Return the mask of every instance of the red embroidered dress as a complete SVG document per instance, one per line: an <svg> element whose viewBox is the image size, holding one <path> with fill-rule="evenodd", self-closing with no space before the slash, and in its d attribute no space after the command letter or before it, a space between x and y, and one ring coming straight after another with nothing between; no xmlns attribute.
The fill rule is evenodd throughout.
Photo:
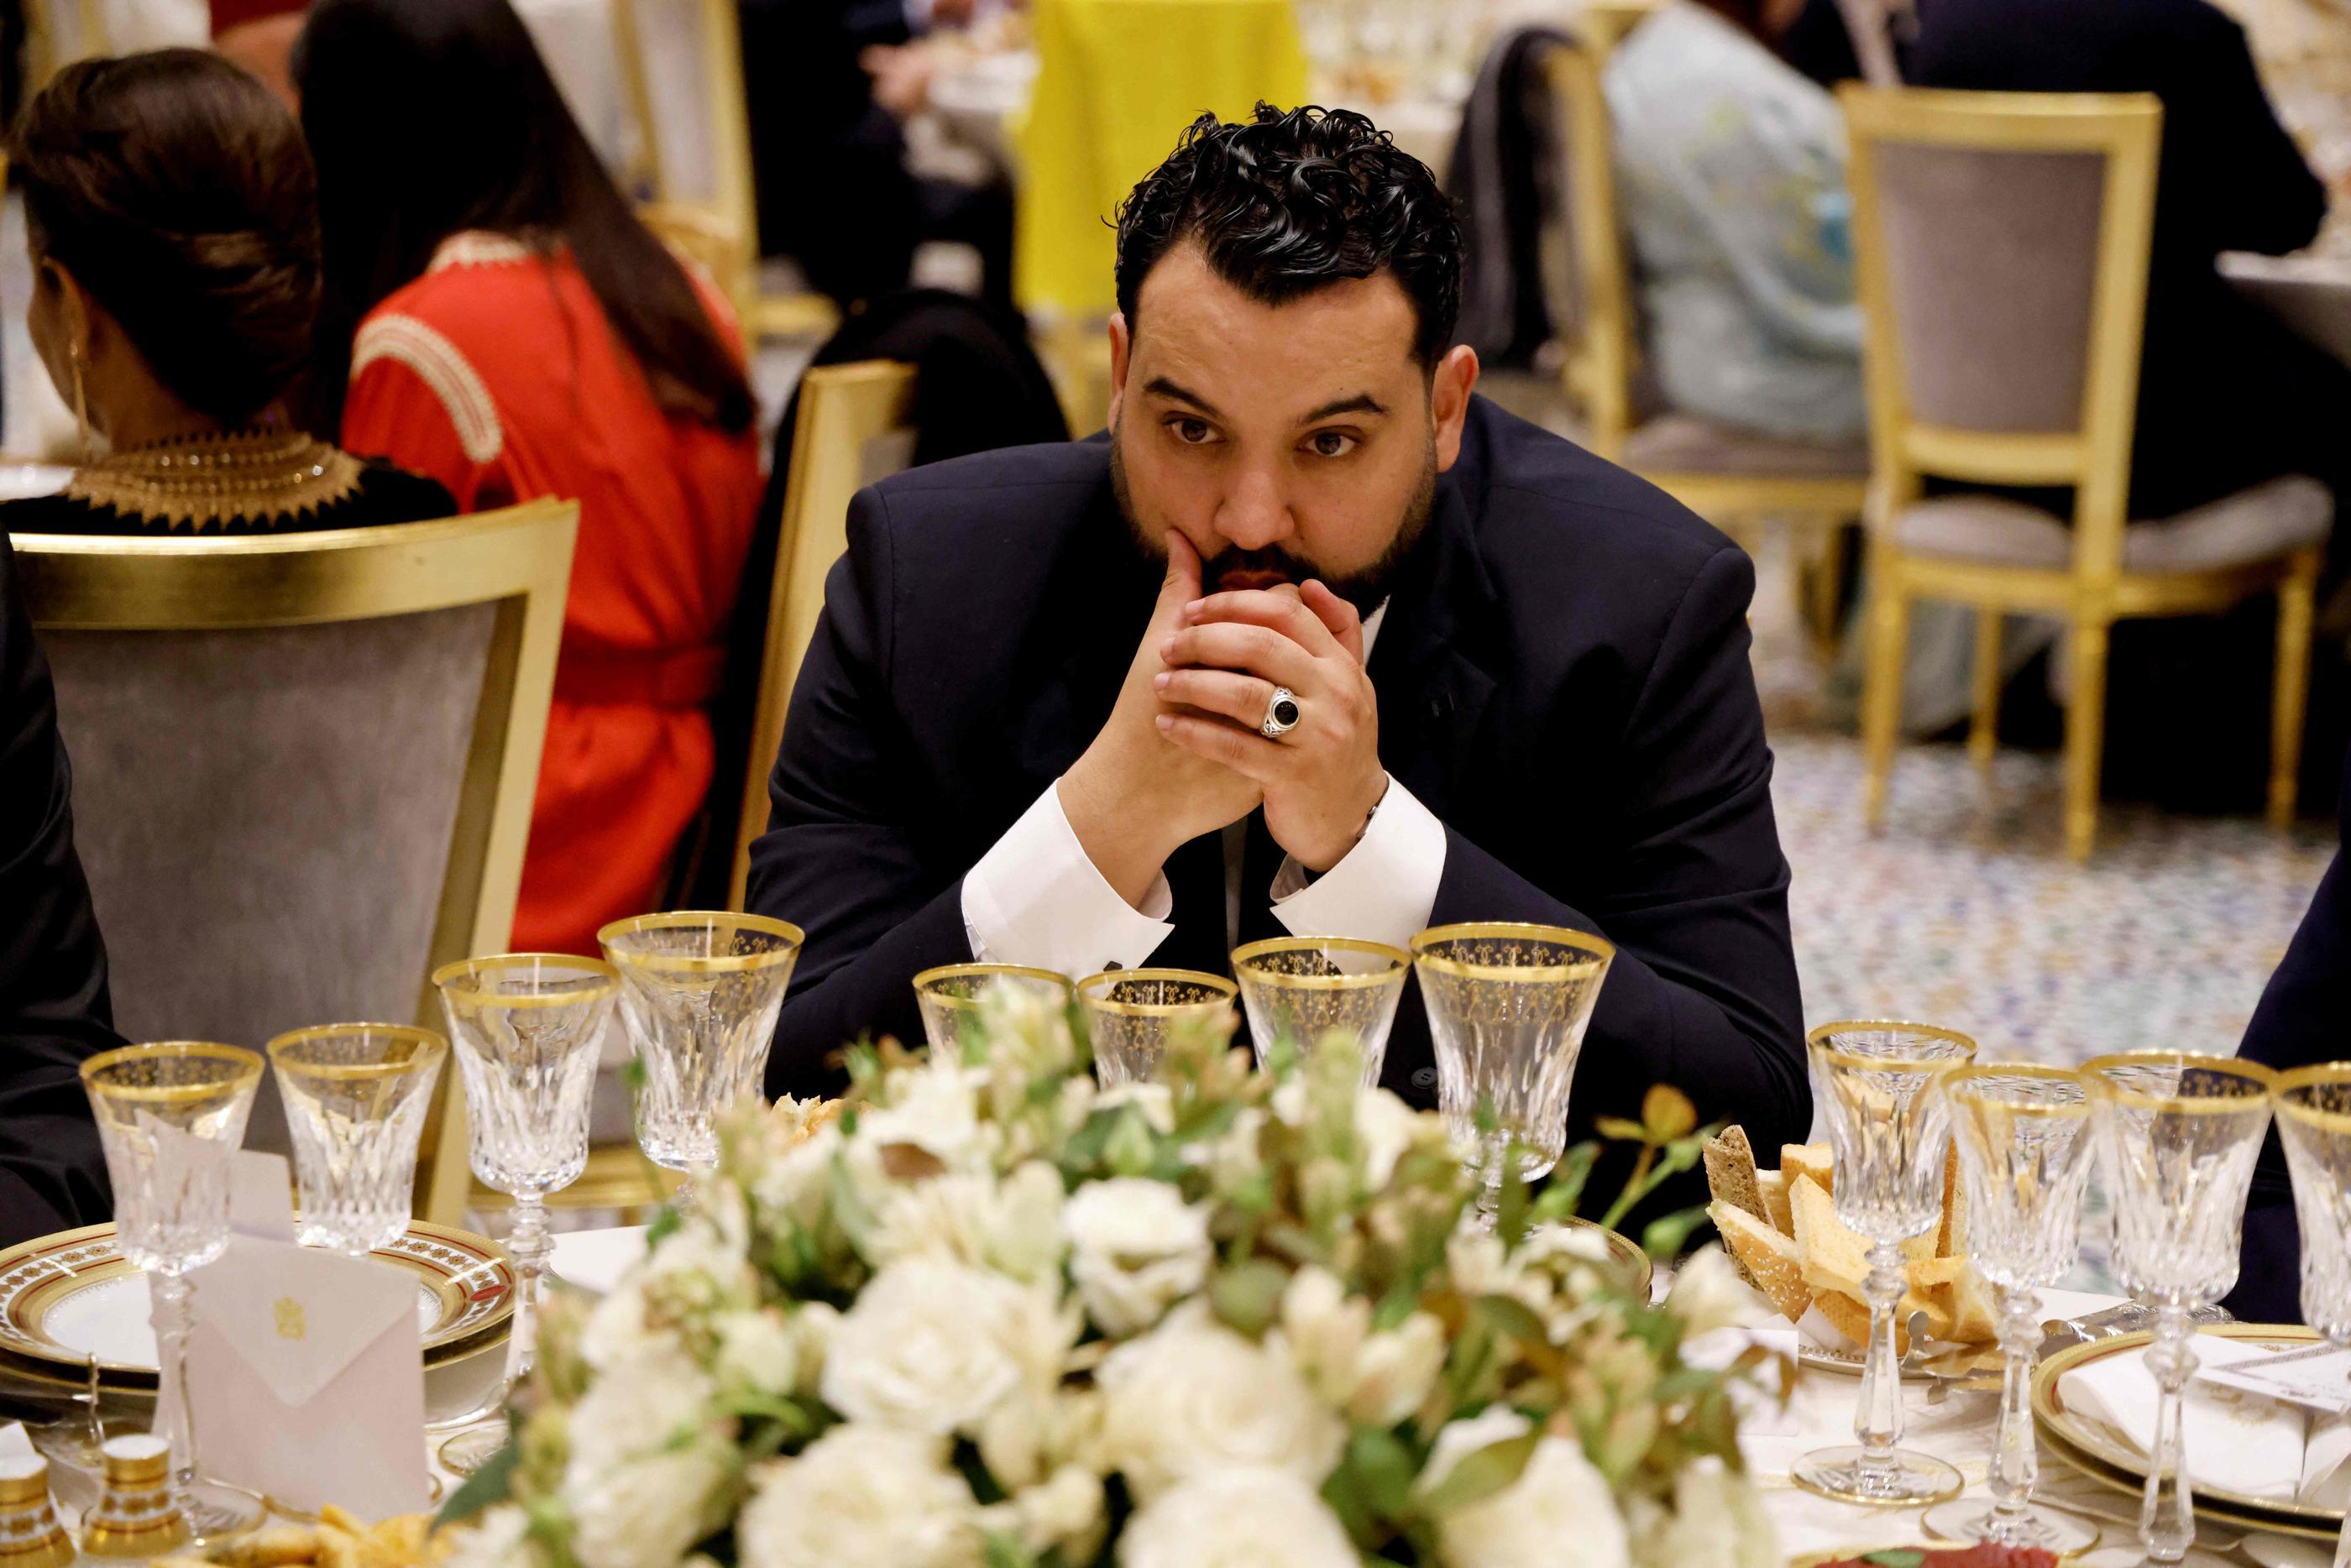
<svg viewBox="0 0 2351 1568"><path fill-rule="evenodd" d="M580 523L552 707L512 940L514 950L595 953L600 924L655 908L673 850L710 784L714 748L706 707L718 688L724 628L737 593L761 488L756 438L664 412L569 254L539 255L505 235L467 233L444 243L426 274L390 296L364 319L357 337L343 427L344 446L439 480L466 513L549 495L580 501ZM716 293L705 287L705 303L732 341L736 327Z"/></svg>

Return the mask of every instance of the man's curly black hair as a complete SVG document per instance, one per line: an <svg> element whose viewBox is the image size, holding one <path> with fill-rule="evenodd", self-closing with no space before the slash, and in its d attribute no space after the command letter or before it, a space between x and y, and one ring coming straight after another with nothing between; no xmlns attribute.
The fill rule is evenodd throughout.
<svg viewBox="0 0 2351 1568"><path fill-rule="evenodd" d="M1117 211L1116 293L1119 306L1133 328L1143 279L1164 254L1186 239L1199 242L1214 272L1253 299L1278 306L1335 282L1391 272L1414 305L1418 322L1413 352L1425 367L1432 367L1450 345L1459 306L1462 239L1453 207L1425 164L1395 147L1392 137L1358 112L1308 106L1285 112L1260 101L1249 121L1228 124L1207 113L1186 129L1171 156L1138 185Z"/></svg>

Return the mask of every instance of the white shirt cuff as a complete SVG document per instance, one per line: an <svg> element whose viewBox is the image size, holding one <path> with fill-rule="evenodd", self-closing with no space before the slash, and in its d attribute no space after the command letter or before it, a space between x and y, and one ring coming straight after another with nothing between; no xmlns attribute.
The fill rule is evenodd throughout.
<svg viewBox="0 0 2351 1568"><path fill-rule="evenodd" d="M1057 786L1050 786L966 875L960 895L965 925L975 961L1040 967L1080 979L1112 967L1140 968L1171 932L1172 893L1164 873L1156 878L1140 910L1129 905L1095 868L1059 804Z"/></svg>
<svg viewBox="0 0 2351 1568"><path fill-rule="evenodd" d="M1412 937L1426 929L1444 871L1447 846L1445 826L1394 777L1361 838L1346 855L1310 885L1305 868L1286 856L1271 888L1273 913L1294 936L1350 936L1406 949Z"/></svg>

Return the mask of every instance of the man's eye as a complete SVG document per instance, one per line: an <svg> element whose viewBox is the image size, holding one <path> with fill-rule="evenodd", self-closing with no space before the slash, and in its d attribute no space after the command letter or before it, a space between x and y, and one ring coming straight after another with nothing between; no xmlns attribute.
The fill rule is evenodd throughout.
<svg viewBox="0 0 2351 1568"><path fill-rule="evenodd" d="M1212 438L1213 431L1206 422L1196 419L1179 418L1169 422L1179 441L1186 444L1204 444Z"/></svg>
<svg viewBox="0 0 2351 1568"><path fill-rule="evenodd" d="M1357 445L1357 438L1336 431L1326 431L1318 432L1309 438L1308 446L1315 454L1329 458L1343 456Z"/></svg>

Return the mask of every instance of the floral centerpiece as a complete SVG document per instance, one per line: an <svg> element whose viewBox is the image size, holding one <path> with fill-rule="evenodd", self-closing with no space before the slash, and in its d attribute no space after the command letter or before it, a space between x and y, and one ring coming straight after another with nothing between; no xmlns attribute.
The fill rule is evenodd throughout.
<svg viewBox="0 0 2351 1568"><path fill-rule="evenodd" d="M738 1111L695 1218L655 1225L648 1260L606 1298L549 1313L509 1456L460 1496L448 1545L455 1568L673 1568L700 1558L752 1568L1215 1568L1221 1564L1478 1568L1778 1568L1771 1530L1739 1463L1730 1385L1756 1356L1711 1371L1685 1362L1684 1341L1740 1314L1753 1299L1712 1250L1687 1263L1661 1307L1628 1294L1593 1232L1562 1228L1581 1180L1506 1189L1497 1222L1483 1224L1441 1120L1358 1085L1355 1055L1338 1039L1263 1074L1207 1031L1177 1041L1155 1082L1102 1090L1065 1013L1002 988L984 1003L982 1041L958 1059L859 1046L846 1100Z"/></svg>

